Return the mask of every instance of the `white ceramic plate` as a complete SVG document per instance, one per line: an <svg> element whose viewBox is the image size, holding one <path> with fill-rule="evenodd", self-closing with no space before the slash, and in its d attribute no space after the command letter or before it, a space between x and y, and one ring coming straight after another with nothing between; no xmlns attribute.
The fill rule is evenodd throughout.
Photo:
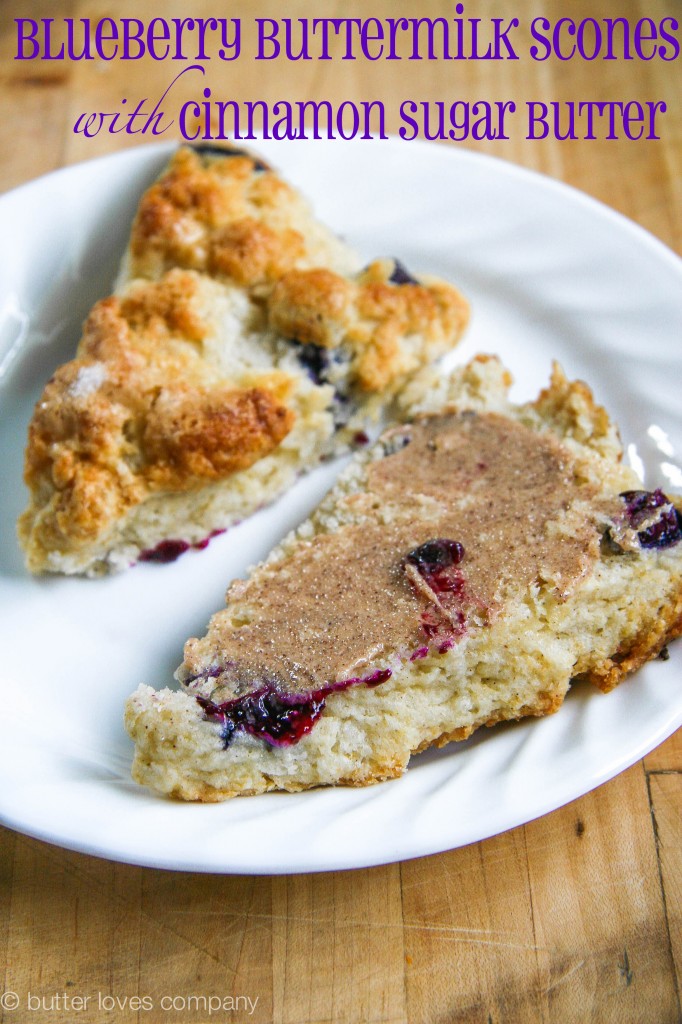
<svg viewBox="0 0 682 1024"><path fill-rule="evenodd" d="M220 805L184 805L160 799L130 782L131 749L120 720L124 699L141 682L168 685L187 636L203 632L210 614L221 606L227 582L257 560L313 507L332 482L338 467L330 466L304 480L278 504L171 566L141 566L109 580L33 579L25 571L14 537L14 520L26 501L20 476L25 433L33 404L54 367L73 354L81 322L94 300L108 292L139 195L163 165L170 149L152 146L51 174L0 199L0 537L0 820L11 828L70 848L143 865L213 872L282 873L367 866L441 851L484 838L548 812L595 787L639 759L682 723L681 647L673 648L670 661L652 663L607 697L587 687L577 687L557 716L481 731L468 742L415 757L405 778L366 789L335 789L243 799ZM460 284L473 303L473 324L457 358L463 361L478 351L497 351L516 375L515 398L530 398L547 380L552 359L558 358L569 375L586 378L619 422L632 459L644 466L647 487L681 488L682 262L639 228L580 194L507 164L450 148L392 141L376 143L270 143L259 150L311 197L320 216L348 237L366 256L399 255L408 267L437 273Z"/></svg>

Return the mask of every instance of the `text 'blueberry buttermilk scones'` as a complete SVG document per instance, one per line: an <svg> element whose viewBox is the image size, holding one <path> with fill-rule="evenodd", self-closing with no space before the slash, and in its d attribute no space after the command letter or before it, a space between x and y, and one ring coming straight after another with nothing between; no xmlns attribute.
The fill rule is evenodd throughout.
<svg viewBox="0 0 682 1024"><path fill-rule="evenodd" d="M392 401L413 373L457 344L468 317L468 307L456 288L436 279L412 276L394 259L377 260L360 270L358 257L315 220L302 197L257 159L233 150L191 150L183 146L141 200L115 295L96 304L86 323L75 359L58 369L37 404L29 430L24 477L31 493L30 504L18 523L29 570L95 574L126 567L138 559L168 561L190 547L205 547L207 539L281 493L299 472L361 437L364 423Z"/></svg>
<svg viewBox="0 0 682 1024"><path fill-rule="evenodd" d="M416 378L404 394L408 422L385 432L374 446L357 456L315 513L245 579L234 582L227 593L227 607L212 618L205 638L188 640L177 692L140 686L127 703L126 726L136 744L133 777L163 794L208 801L278 789L293 791L326 784L367 784L401 775L412 753L467 737L479 726L557 711L575 677L585 677L607 692L682 631L682 515L662 491L645 492L634 472L623 465L617 431L583 383L570 383L558 367L537 400L517 407L508 401L509 376L495 358L480 357L445 380Z"/></svg>

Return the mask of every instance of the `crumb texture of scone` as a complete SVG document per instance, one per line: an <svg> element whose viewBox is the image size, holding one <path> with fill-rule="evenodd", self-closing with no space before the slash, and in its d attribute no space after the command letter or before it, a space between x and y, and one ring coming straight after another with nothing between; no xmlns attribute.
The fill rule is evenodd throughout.
<svg viewBox="0 0 682 1024"><path fill-rule="evenodd" d="M127 702L125 724L136 745L133 777L160 793L189 800L213 801L274 790L296 791L323 785L364 785L400 776L413 753L467 737L480 726L558 711L573 679L586 677L606 692L682 632L682 514L661 490L647 491L623 459L617 430L584 383L569 381L556 365L549 385L535 400L518 406L509 402L510 375L495 357L479 357L436 384L429 371L417 376L403 395L405 422L386 430L372 447L357 455L316 511L245 578L229 586L226 608L213 615L205 637L188 640L175 691L140 686Z"/></svg>
<svg viewBox="0 0 682 1024"><path fill-rule="evenodd" d="M361 270L359 256L315 220L306 201L259 159L237 150L181 147L141 200L115 294L94 305L74 359L57 370L38 401L29 429L24 470L31 501L19 521L18 532L30 571L99 575L144 560L164 561L240 520L284 491L300 472L343 450L399 395L413 374L455 346L468 320L468 306L455 287L433 278L415 277L393 258L376 260Z"/></svg>

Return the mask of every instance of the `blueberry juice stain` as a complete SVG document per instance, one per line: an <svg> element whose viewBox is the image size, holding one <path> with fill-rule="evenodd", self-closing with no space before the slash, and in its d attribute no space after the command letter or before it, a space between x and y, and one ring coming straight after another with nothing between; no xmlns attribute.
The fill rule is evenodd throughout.
<svg viewBox="0 0 682 1024"><path fill-rule="evenodd" d="M427 541L409 553L405 559L405 564L413 567L433 594L438 603L425 609L421 615L421 626L426 639L437 646L439 653L444 653L453 646L457 638L464 634L466 627L466 617L460 605L467 598L465 580L458 567L466 555L463 545L457 541L445 538L439 538ZM428 647L423 647L412 653L410 661L418 660L428 654Z"/></svg>
<svg viewBox="0 0 682 1024"><path fill-rule="evenodd" d="M220 722L224 746L228 748L236 733L244 732L275 747L286 747L296 743L311 730L321 716L328 696L357 685L377 686L391 677L392 671L388 668L378 670L365 677L357 677L342 681L330 683L308 693L290 694L278 691L274 685L268 684L246 695L221 703L215 703L209 699L199 696L195 697L208 718Z"/></svg>

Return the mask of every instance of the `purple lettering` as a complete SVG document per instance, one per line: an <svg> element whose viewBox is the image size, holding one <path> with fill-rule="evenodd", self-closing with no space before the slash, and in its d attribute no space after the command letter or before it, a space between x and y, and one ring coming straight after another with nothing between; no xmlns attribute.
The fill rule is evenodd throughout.
<svg viewBox="0 0 682 1024"><path fill-rule="evenodd" d="M340 104L337 113L337 129L341 138L345 140L353 139L358 133L360 122L360 117L359 112L355 104L351 101L345 101ZM345 123L347 113L352 120L352 127L349 131Z"/></svg>
<svg viewBox="0 0 682 1024"><path fill-rule="evenodd" d="M601 49L602 39L601 30L599 24L595 19L590 17L582 20L579 24L576 31L576 45L581 58L587 61L593 61L599 54ZM588 29L593 33L592 43L591 48L588 48L588 44L586 40Z"/></svg>
<svg viewBox="0 0 682 1024"><path fill-rule="evenodd" d="M502 19L498 18L493 18L495 46L494 51L494 59L510 59L517 60L519 59L508 37L511 31L519 26L519 20L516 18L511 19L504 30L502 28ZM507 54L502 55L501 48L504 45Z"/></svg>
<svg viewBox="0 0 682 1024"><path fill-rule="evenodd" d="M114 59L118 54L118 30L116 24L112 18L106 17L97 22L95 30L95 46L100 59L107 61ZM113 49L107 54L106 48L106 44L111 42L114 43ZM105 33L108 28L109 34Z"/></svg>
<svg viewBox="0 0 682 1024"><path fill-rule="evenodd" d="M339 20L329 19L319 19L315 18L312 22L312 31L313 35L317 34L319 29L321 29L321 43L319 59L324 60L332 60L329 50L330 35L329 30L330 25L338 33Z"/></svg>
<svg viewBox="0 0 682 1024"><path fill-rule="evenodd" d="M680 46L679 41L675 35L671 35L667 30L667 23L669 23L671 30L676 32L679 27L679 22L673 18L669 17L663 19L660 24L660 35L666 42L671 44L671 51L664 45L659 47L659 54L664 61L676 60L680 53Z"/></svg>
<svg viewBox="0 0 682 1024"><path fill-rule="evenodd" d="M292 19L284 17L283 21L285 32L285 48L286 56L289 61L307 60L312 59L309 54L308 45L308 19L297 19L301 27L301 39L299 49L297 53L294 52L293 45Z"/></svg>
<svg viewBox="0 0 682 1024"><path fill-rule="evenodd" d="M472 103L460 99L448 106L442 101L423 101L419 104L407 99L400 106L401 119L408 127L399 128L400 137L407 141L411 141L420 135L428 141L451 141L508 139L505 129L505 117L514 113L517 107L513 101L495 101L479 100ZM410 115L420 115L418 119Z"/></svg>
<svg viewBox="0 0 682 1024"><path fill-rule="evenodd" d="M644 132L644 111L640 103L636 101L631 101L624 104L622 108L623 120L623 126L626 137L630 140L640 140ZM639 133L633 133L631 129L632 124L640 125Z"/></svg>
<svg viewBox="0 0 682 1024"><path fill-rule="evenodd" d="M659 48L656 44L646 50L642 43L650 43L657 39L657 33L655 23L649 18L642 18L637 23L634 30L634 46L638 57L643 60L648 61L654 58Z"/></svg>
<svg viewBox="0 0 682 1024"><path fill-rule="evenodd" d="M17 52L14 59L19 60L31 60L35 58L39 52L39 45L36 39L38 28L38 23L32 19L26 18L16 18L15 22L17 26ZM25 53L25 44L31 43L31 52Z"/></svg>
<svg viewBox="0 0 682 1024"><path fill-rule="evenodd" d="M376 18L369 18L361 23L361 47L364 55L368 60L373 61L380 59L383 55L384 49L383 41L384 37L384 33L382 23ZM372 43L379 43L378 47L372 48Z"/></svg>
<svg viewBox="0 0 682 1024"><path fill-rule="evenodd" d="M547 18L537 17L531 23L530 27L531 35L535 40L543 45L543 50L541 51L538 46L532 45L530 49L530 54L533 59L540 62L546 60L551 56L552 50L551 44L547 38L541 33L540 29L546 32L550 29L551 24Z"/></svg>
<svg viewBox="0 0 682 1024"><path fill-rule="evenodd" d="M548 108L544 102L540 101L527 101L528 115L528 126L529 132L525 138L532 140L545 139L549 133L549 126L547 122ZM540 126L541 134L536 134L536 126Z"/></svg>
<svg viewBox="0 0 682 1024"><path fill-rule="evenodd" d="M218 52L219 58L224 61L232 61L238 58L241 52L241 20L238 18L230 20L234 30L232 39L230 39L228 32L230 21L226 19L221 19L221 35L222 47ZM203 49L203 33L201 39L201 44ZM198 57L198 59L208 59L204 57Z"/></svg>
<svg viewBox="0 0 682 1024"><path fill-rule="evenodd" d="M191 33L195 26L195 19L191 18L173 18L172 21L175 27L175 49L172 59L177 60L181 60L185 59L183 51L183 36L185 28ZM203 50L203 34L200 41L196 59L204 61L209 59Z"/></svg>
<svg viewBox="0 0 682 1024"><path fill-rule="evenodd" d="M526 138L533 140L545 139L548 135L560 141L583 139L592 141L600 137L612 142L624 137L631 141L659 139L656 133L656 115L666 113L667 106L664 101L647 101L644 105L637 101L552 101L548 104L538 101L527 102L529 133ZM601 128L601 135L596 134Z"/></svg>
<svg viewBox="0 0 682 1024"><path fill-rule="evenodd" d="M48 19L41 19L44 29L44 36L45 40L44 47L44 53L42 59L47 60L63 60L65 55L64 43L56 54L51 53L51 29L55 19ZM73 23L70 19L69 26L72 36L73 27Z"/></svg>
<svg viewBox="0 0 682 1024"><path fill-rule="evenodd" d="M576 36L576 29L575 22L569 18L565 17L558 20L553 32L553 45L555 54L561 60L570 60L575 54L577 47L575 43L570 49L570 52L566 53L562 52L561 39L562 28L565 24L567 35L574 37Z"/></svg>
<svg viewBox="0 0 682 1024"><path fill-rule="evenodd" d="M628 60L632 59L630 47L630 27L627 18L617 18L615 19L605 19L607 34L606 52L602 58L606 60L612 60L617 59L621 56ZM614 48L615 37L617 28L622 28L622 45L621 52L617 53ZM635 28L636 33L639 22Z"/></svg>
<svg viewBox="0 0 682 1024"><path fill-rule="evenodd" d="M199 120L201 113L201 105L195 101L187 101L182 106L179 113L179 127L182 137L189 141L194 141L199 137L200 133L199 126L192 134L187 127L187 117L189 115Z"/></svg>
<svg viewBox="0 0 682 1024"><path fill-rule="evenodd" d="M147 32L147 51L149 55L153 60L160 61L164 60L168 55L170 51L170 31L167 23L163 18L157 17L151 19L148 25ZM157 43L166 44L157 49Z"/></svg>
<svg viewBox="0 0 682 1024"><path fill-rule="evenodd" d="M87 114L83 113L78 118L74 126L73 132L78 134L82 133L85 137L90 138L96 136L102 127L104 115L95 113ZM93 124L97 124L97 128L93 131L90 130ZM82 121L86 119L84 123Z"/></svg>
<svg viewBox="0 0 682 1024"><path fill-rule="evenodd" d="M160 108L162 103L178 80L186 73L194 70L198 70L205 75L205 69L200 65L191 65L181 70L176 76L166 89L154 107L141 131L145 134L151 127L151 133L156 136L162 134L170 128L174 122L171 118L168 124L162 127L164 114Z"/></svg>
<svg viewBox="0 0 682 1024"><path fill-rule="evenodd" d="M90 139L106 128L107 133L114 134L124 132L129 135L150 133L155 136L165 133L174 123L173 119L164 120L166 116L161 107L176 82L187 72L197 70L205 74L204 68L200 65L192 65L181 70L166 89L149 114L145 109L146 99L140 100L134 110L124 119L121 111L110 113L93 112L80 114L74 125L73 131ZM199 130L193 135L187 127L187 116L192 111L198 118L201 114L201 105L189 102L183 105L180 112L180 123L183 137L193 139L199 135ZM209 104L205 104L207 121L206 131L210 132ZM204 95L210 98L210 89L205 89ZM205 134L203 138L211 138L210 134ZM128 101L124 98L122 104Z"/></svg>
<svg viewBox="0 0 682 1024"><path fill-rule="evenodd" d="M427 35L427 42L426 59L431 60L437 59L438 54L435 49L435 30L437 25L441 30L442 40L442 53L443 59L452 59L449 48L448 21L444 18L440 17L435 19L426 18L416 19L411 19L413 32L412 45L412 53L408 59L413 60L423 60L420 44L420 30L424 25Z"/></svg>
<svg viewBox="0 0 682 1024"><path fill-rule="evenodd" d="M646 101L646 105L649 114L648 131L646 138L648 140L657 140L661 138L656 132L655 119L658 112L662 114L667 111L667 105L665 101Z"/></svg>
<svg viewBox="0 0 682 1024"><path fill-rule="evenodd" d="M255 60L270 60L275 59L279 56L280 50L280 45L278 39L279 26L277 21L273 19L263 18L257 18L256 23L258 27L258 45ZM271 52L266 52L266 43L272 44Z"/></svg>
<svg viewBox="0 0 682 1024"><path fill-rule="evenodd" d="M406 141L411 141L418 137L419 133L419 125L417 121L409 115L418 112L418 107L417 103L411 100L407 100L400 104L400 114L401 120L409 126L409 130L402 126L399 130L400 137Z"/></svg>
<svg viewBox="0 0 682 1024"><path fill-rule="evenodd" d="M136 60L145 55L145 45L142 37L144 30L144 25L142 21L134 18L122 19L124 31L123 48L121 59L128 60ZM137 48L134 54L131 45L135 44Z"/></svg>

